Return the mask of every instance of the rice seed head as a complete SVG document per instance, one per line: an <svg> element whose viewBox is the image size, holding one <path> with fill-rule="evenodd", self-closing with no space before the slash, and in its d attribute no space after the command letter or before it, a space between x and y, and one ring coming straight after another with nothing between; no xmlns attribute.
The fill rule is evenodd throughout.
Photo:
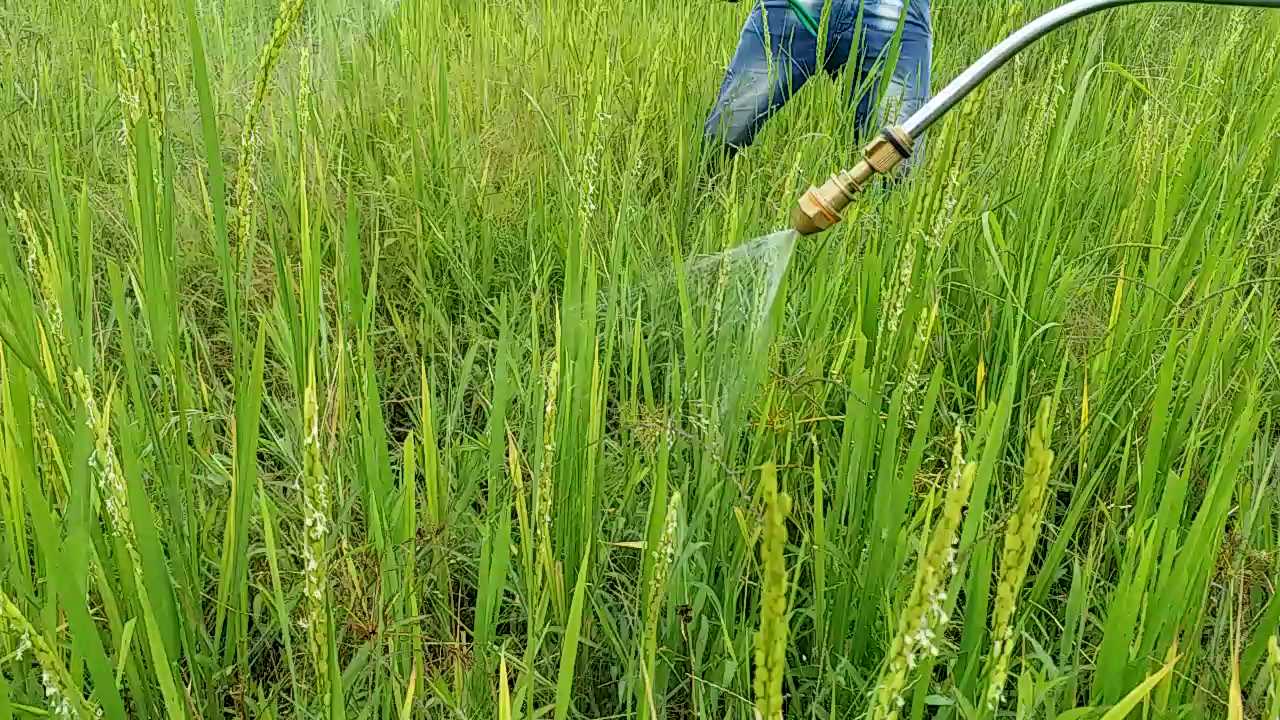
<svg viewBox="0 0 1280 720"><path fill-rule="evenodd" d="M327 711L329 701L328 678L329 627L327 617L328 550L330 494L323 460L314 362L313 358L309 363L307 384L305 389L303 414L304 432L303 444L304 460L302 485L303 503L303 530L301 553L304 589L303 617L300 624L306 633L319 687L318 694Z"/></svg>
<svg viewBox="0 0 1280 720"><path fill-rule="evenodd" d="M18 652L10 658L13 663L20 663L29 654L38 668L45 701L52 717L64 720L75 718L82 720L96 719L101 716L101 709L95 706L81 695L58 654L27 619L20 609L4 591L0 588L0 638L16 638Z"/></svg>
<svg viewBox="0 0 1280 720"><path fill-rule="evenodd" d="M916 417L913 411L921 389L925 384L926 373L922 372L928 354L929 342L938 317L939 302L936 296L933 302L917 321L913 343L907 366L901 380L905 384L904 403L904 410L907 418L906 423L908 427L915 428Z"/></svg>
<svg viewBox="0 0 1280 720"><path fill-rule="evenodd" d="M322 458L322 451L319 435L319 417L317 397L314 380L308 383L305 393L304 421L306 427L304 441L304 477L303 488L306 511L304 519L307 539L312 542L319 542L324 540L328 533L327 511L329 503L327 483Z"/></svg>
<svg viewBox="0 0 1280 720"><path fill-rule="evenodd" d="M914 233L909 233L906 245L902 248L899 263L897 281L894 287L888 320L887 333L886 337L890 339L889 345L896 334L906 305L906 300L911 294L916 256L916 237Z"/></svg>
<svg viewBox="0 0 1280 720"><path fill-rule="evenodd" d="M149 172L158 186L161 182L163 163L159 151L163 140L166 120L166 102L162 72L164 65L164 38L167 17L161 4L153 0L132 2L122 11L128 14L130 28L127 34L121 31L119 23L114 21L110 27L112 53L115 66L118 97L122 107L121 144L129 148L130 182L134 182L139 172ZM140 125L146 133L152 150L150 168L138 168L133 132Z"/></svg>
<svg viewBox="0 0 1280 720"><path fill-rule="evenodd" d="M765 466L761 475L765 508L761 547L762 579L760 628L755 639L755 675L754 679L755 715L758 720L779 720L782 716L782 688L787 640L786 573L784 551L787 539L786 520L791 504L790 496L777 490L776 467L771 464Z"/></svg>
<svg viewBox="0 0 1280 720"><path fill-rule="evenodd" d="M944 249L956 225L956 210L959 200L957 188L961 187L961 166L957 164L952 167L944 184L941 206L939 210L934 213L934 219L928 232L925 237L927 246L935 251Z"/></svg>
<svg viewBox="0 0 1280 720"><path fill-rule="evenodd" d="M303 9L304 0L281 0L271 36L260 57L253 92L242 127L238 151L235 210L238 223L238 235L239 247L244 248L253 231L252 202L254 191L252 178L256 167L257 120L265 99L272 72Z"/></svg>
<svg viewBox="0 0 1280 720"><path fill-rule="evenodd" d="M955 574L958 533L976 474L977 464L964 462L961 430L956 427L951 464L943 506L919 558L915 577L876 688L872 717L887 720L896 720L905 704L904 691L909 684L914 670L923 659L940 656L939 640L948 622L946 583Z"/></svg>
<svg viewBox="0 0 1280 720"><path fill-rule="evenodd" d="M561 326L559 317L556 317L555 336L549 365L544 380L546 399L544 407L543 450L537 481L538 489L535 511L541 515L542 532L548 534L552 524L551 509L553 505L553 471L556 457L556 426L558 418L558 393L561 379L560 366Z"/></svg>
<svg viewBox="0 0 1280 720"><path fill-rule="evenodd" d="M544 453L542 461L543 471L549 472L554 463L555 448L555 427L557 416L558 393L560 380L559 335L559 323L557 319L557 331L556 347L545 379L546 397L544 412L545 417L543 439Z"/></svg>
<svg viewBox="0 0 1280 720"><path fill-rule="evenodd" d="M652 640L656 639L658 619L666 594L666 586L676 554L676 531L678 526L680 505L682 498L680 492L676 491L672 496L668 505L663 531L658 546L652 549L654 564L653 577L648 598L646 622L646 637Z"/></svg>
<svg viewBox="0 0 1280 720"><path fill-rule="evenodd" d="M299 60L299 87L298 108L300 131L304 141L307 136L309 114L312 110L311 63L311 53L308 46L303 45L301 49L301 56Z"/></svg>
<svg viewBox="0 0 1280 720"><path fill-rule="evenodd" d="M1032 119L1028 123L1026 147L1040 149L1048 136L1047 128L1054 127L1056 110L1059 98L1065 91L1062 82L1062 75L1067 62L1067 56L1061 56L1053 61L1046 75L1036 78L1035 82L1039 87L1033 107L1028 117Z"/></svg>
<svg viewBox="0 0 1280 720"><path fill-rule="evenodd" d="M598 209L597 200L597 187L601 177L599 157L605 152L598 132L597 137L583 158L582 169L580 210L584 224L589 222Z"/></svg>
<svg viewBox="0 0 1280 720"><path fill-rule="evenodd" d="M29 277L37 284L38 300L44 309L48 320L48 326L43 329L57 359L65 362L67 345L65 340L61 301L63 276L56 246L52 237L38 232L30 213L15 191L13 198L15 214L20 235L26 239L27 255L26 260ZM52 374L56 371L51 365L48 369Z"/></svg>
<svg viewBox="0 0 1280 720"><path fill-rule="evenodd" d="M1272 635L1268 643L1268 670L1270 681L1269 685L1270 705L1270 718L1280 718L1280 635Z"/></svg>
<svg viewBox="0 0 1280 720"><path fill-rule="evenodd" d="M129 510L128 491L120 470L110 431L110 420L109 413L111 397L109 392L105 411L100 411L90 382L82 369L77 369L74 374L74 384L86 413L86 424L94 435L95 445L89 464L98 480L99 490L112 528L124 545L134 565L135 572L139 572L141 564L136 535Z"/></svg>
<svg viewBox="0 0 1280 720"><path fill-rule="evenodd" d="M1014 635L1013 624L1017 602L1040 531L1044 506L1048 491L1048 482L1054 454L1048 447L1051 401L1047 397L1041 401L1030 436L1023 469L1023 482L1015 509L1006 529L997 586L992 633L993 642L989 663L986 702L988 710L995 710L1003 700L1003 691L1008 672Z"/></svg>
<svg viewBox="0 0 1280 720"><path fill-rule="evenodd" d="M143 0L135 3L134 11L136 15L130 34L131 65L135 78L135 86L139 91L144 102L143 109L147 118L155 122L157 128L162 127L165 117L164 85L161 76L163 64L163 43L168 18L164 11L164 6L156 0Z"/></svg>
<svg viewBox="0 0 1280 720"><path fill-rule="evenodd" d="M136 122L141 113L141 101L138 90L135 86L136 79L132 70L132 60L131 53L127 50L118 22L112 22L110 26L110 33L116 72L118 97L124 109L124 119L126 126L123 134L125 139L129 138L127 128L128 124Z"/></svg>

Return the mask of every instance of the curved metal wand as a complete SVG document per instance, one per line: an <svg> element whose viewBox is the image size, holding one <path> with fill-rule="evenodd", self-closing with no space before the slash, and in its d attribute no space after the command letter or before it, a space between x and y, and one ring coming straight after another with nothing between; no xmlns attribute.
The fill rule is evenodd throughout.
<svg viewBox="0 0 1280 720"><path fill-rule="evenodd" d="M1225 6L1254 7L1280 9L1280 0L1073 0L1041 16L1012 34L981 57L899 126L887 128L863 149L863 159L853 168L836 172L822 187L810 187L791 212L792 227L803 236L820 233L840 221L842 210L878 175L886 174L910 157L914 141L993 73L1019 52L1051 32L1076 20L1103 10L1130 5L1170 2Z"/></svg>

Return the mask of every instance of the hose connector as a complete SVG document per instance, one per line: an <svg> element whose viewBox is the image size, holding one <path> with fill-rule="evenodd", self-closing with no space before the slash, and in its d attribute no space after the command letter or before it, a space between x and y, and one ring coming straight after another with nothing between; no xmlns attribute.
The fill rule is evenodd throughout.
<svg viewBox="0 0 1280 720"><path fill-rule="evenodd" d="M874 176L889 173L902 162L910 157L913 143L911 137L899 126L884 129L879 136L862 149L863 159L851 169L838 172L830 177L821 187L810 187L801 197L791 212L792 227L802 235L812 235L826 230L842 219L841 212L861 192L865 189Z"/></svg>

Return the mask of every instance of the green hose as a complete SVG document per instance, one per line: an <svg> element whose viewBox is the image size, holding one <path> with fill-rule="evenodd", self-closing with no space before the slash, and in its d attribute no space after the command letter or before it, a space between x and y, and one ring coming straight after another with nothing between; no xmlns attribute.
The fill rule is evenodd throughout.
<svg viewBox="0 0 1280 720"><path fill-rule="evenodd" d="M787 0L788 3L792 10L809 31L816 37L818 36L820 31L818 22L801 6L798 0Z"/></svg>

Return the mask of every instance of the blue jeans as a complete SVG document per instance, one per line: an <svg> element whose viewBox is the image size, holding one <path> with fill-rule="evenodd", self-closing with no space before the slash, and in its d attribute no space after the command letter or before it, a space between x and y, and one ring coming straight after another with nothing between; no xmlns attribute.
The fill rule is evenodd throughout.
<svg viewBox="0 0 1280 720"><path fill-rule="evenodd" d="M814 20L821 20L824 4L831 4L824 57L818 60L818 38L808 29L786 0L754 0L755 5L743 28L736 52L726 72L715 106L706 121L704 133L708 140L722 142L731 153L750 144L765 121L788 101L812 75L821 70L834 77L853 59L851 100L856 102L856 120L860 132L866 134L891 124L899 124L929 100L932 51L932 34L929 0L797 0ZM909 167L923 160L923 138L916 138ZM892 56L900 22L903 29L896 62ZM887 84L881 81L892 62Z"/></svg>

